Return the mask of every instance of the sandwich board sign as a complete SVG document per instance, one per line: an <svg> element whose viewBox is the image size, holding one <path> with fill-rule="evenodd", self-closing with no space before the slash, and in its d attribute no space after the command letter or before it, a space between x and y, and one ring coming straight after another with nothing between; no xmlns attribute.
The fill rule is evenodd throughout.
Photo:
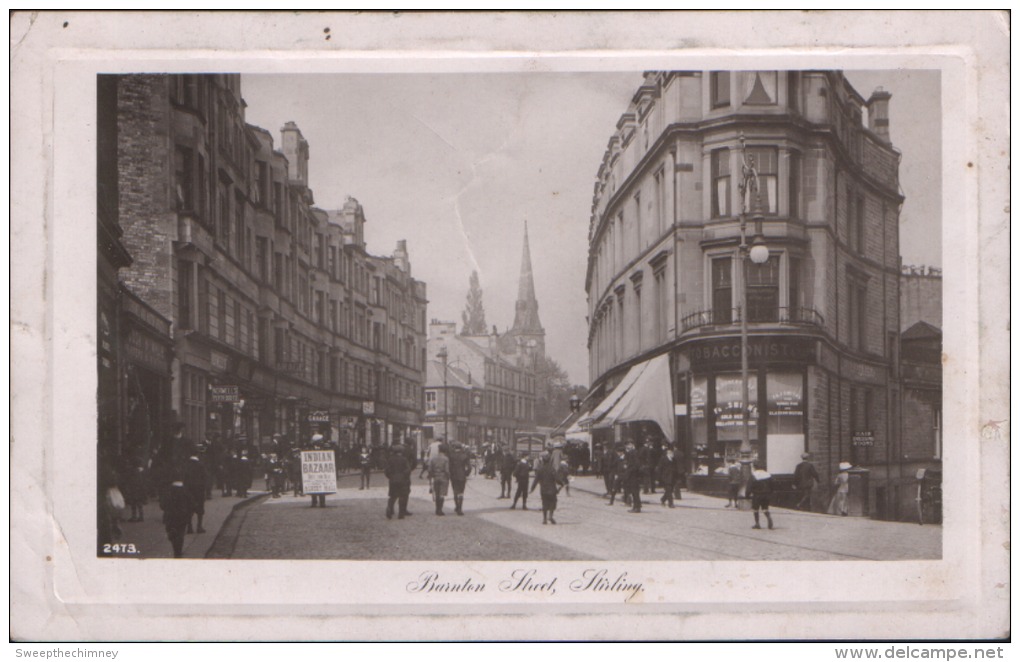
<svg viewBox="0 0 1020 662"><path fill-rule="evenodd" d="M304 494L333 494L337 492L335 458L333 450L312 450L301 452L301 457L303 488Z"/></svg>

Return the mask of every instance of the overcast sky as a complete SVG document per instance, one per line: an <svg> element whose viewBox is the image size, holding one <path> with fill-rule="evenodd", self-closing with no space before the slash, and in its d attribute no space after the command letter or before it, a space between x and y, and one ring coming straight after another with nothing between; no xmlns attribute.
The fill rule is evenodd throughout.
<svg viewBox="0 0 1020 662"><path fill-rule="evenodd" d="M606 144L642 77L641 72L617 73L351 74L243 75L242 86L247 120L272 132L279 148L279 130L287 120L297 122L310 147L309 178L318 208L338 208L349 194L365 206L367 250L376 255L391 255L397 240L407 239L414 276L428 283L429 318L461 321L471 269L480 272L487 322L503 331L513 323L525 220L528 224L540 317L546 330L547 353L561 364L575 383L587 384L585 275L592 189ZM901 253L906 263L941 265L939 72L881 71L846 74L865 99L879 84L891 93L890 130L893 142L902 151L901 181L907 199L901 215Z"/></svg>

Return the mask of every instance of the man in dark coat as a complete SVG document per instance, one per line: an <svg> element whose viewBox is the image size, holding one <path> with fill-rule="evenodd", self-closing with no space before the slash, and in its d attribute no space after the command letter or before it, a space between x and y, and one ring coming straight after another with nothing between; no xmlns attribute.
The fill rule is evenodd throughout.
<svg viewBox="0 0 1020 662"><path fill-rule="evenodd" d="M622 475L622 480L625 497L629 496L631 508L627 512L636 513L641 513L641 489L642 467L637 453L632 444L628 444L628 450L626 456L625 468Z"/></svg>
<svg viewBox="0 0 1020 662"><path fill-rule="evenodd" d="M794 481L800 497L796 508L803 510L812 510L812 496L816 486L820 483L820 479L817 470L811 461L808 452L801 455L803 461L795 467L794 477Z"/></svg>
<svg viewBox="0 0 1020 662"><path fill-rule="evenodd" d="M251 489L253 477L253 466L245 450L238 459L236 465L236 496L243 498L247 498L249 489Z"/></svg>
<svg viewBox="0 0 1020 662"><path fill-rule="evenodd" d="M206 494L206 485L207 477L203 464L197 455L192 455L182 469L184 487L190 500L191 508L187 525L187 533L192 533L191 514L197 515L197 533L206 533L203 527L204 505Z"/></svg>
<svg viewBox="0 0 1020 662"><path fill-rule="evenodd" d="M612 444L607 444L603 450L600 465L605 488L605 496L609 496L613 492L614 478L614 469L617 456L613 449Z"/></svg>
<svg viewBox="0 0 1020 662"><path fill-rule="evenodd" d="M561 485L559 474L550 453L544 451L535 471L535 475L530 492L534 492L535 488L541 486L540 493L542 502L543 524L551 523L555 526L556 522L553 515L557 505L557 495Z"/></svg>
<svg viewBox="0 0 1020 662"><path fill-rule="evenodd" d="M170 483L166 499L166 506L164 512L164 522L166 531L173 548L174 558L181 558L183 554L183 545L185 530L191 518L193 507L183 480L175 480Z"/></svg>
<svg viewBox="0 0 1020 662"><path fill-rule="evenodd" d="M658 479L663 488L664 492L660 500L663 506L668 505L669 508L674 508L674 492L676 483L680 473L679 458L675 456L672 447L667 447L665 453L660 457L656 471Z"/></svg>
<svg viewBox="0 0 1020 662"><path fill-rule="evenodd" d="M508 449L503 449L500 454L498 459L500 466L501 492L500 499L511 497L512 482L513 474L516 464L513 454Z"/></svg>
<svg viewBox="0 0 1020 662"><path fill-rule="evenodd" d="M610 501L607 505L614 506L616 494L624 490L623 479L624 475L628 470L628 461L626 453L623 449L618 449L610 463L609 474L610 478L609 483L610 487L609 492Z"/></svg>
<svg viewBox="0 0 1020 662"><path fill-rule="evenodd" d="M449 455L449 465L450 481L455 503L455 514L463 516L463 501L467 478L470 472L469 454L460 442L453 442Z"/></svg>
<svg viewBox="0 0 1020 662"><path fill-rule="evenodd" d="M511 509L516 509L518 498L522 499L522 506L523 510L528 510L527 504L528 486L531 470L526 456L522 455L515 467L513 474L516 484L516 490Z"/></svg>
<svg viewBox="0 0 1020 662"><path fill-rule="evenodd" d="M414 465L408 460L408 456L404 447L398 444L390 449L384 472L389 482L388 501L386 512L387 519L392 519L396 505L398 506L397 515L400 520L411 514L407 510L411 484L411 473Z"/></svg>

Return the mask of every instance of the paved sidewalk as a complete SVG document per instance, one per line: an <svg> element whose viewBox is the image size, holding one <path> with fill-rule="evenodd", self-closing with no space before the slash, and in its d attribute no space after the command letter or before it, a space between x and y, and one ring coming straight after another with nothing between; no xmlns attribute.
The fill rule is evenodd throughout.
<svg viewBox="0 0 1020 662"><path fill-rule="evenodd" d="M205 533L185 534L183 558L204 558L229 517L239 506L252 504L256 500L269 494L264 478L256 477L252 486L259 489L249 490L249 496L245 499L221 496L221 490L213 489L211 499L206 500L203 526ZM141 522L120 521L121 534L114 542L120 545L134 545L137 551L133 553L115 553L108 556L122 558L173 558L173 551L162 522L162 512L156 499L150 499L144 510L145 520ZM385 484L386 480L381 473L373 471L372 480L377 484ZM360 475L360 471L345 471L340 474L341 479Z"/></svg>

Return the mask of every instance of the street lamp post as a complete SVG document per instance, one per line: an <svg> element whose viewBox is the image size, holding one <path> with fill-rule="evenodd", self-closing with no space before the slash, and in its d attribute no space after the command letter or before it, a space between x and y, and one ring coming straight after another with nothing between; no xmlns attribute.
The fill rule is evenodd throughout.
<svg viewBox="0 0 1020 662"><path fill-rule="evenodd" d="M769 251L763 240L762 231L763 217L761 212L759 182L753 156L747 156L744 136L741 132L740 139L742 162L742 177L739 188L741 198L739 259L741 271L741 306L740 310L742 421L740 454L741 470L741 483L740 494L742 507L748 507L746 500L748 487L751 479L753 452L750 440L749 365L748 314L748 273L747 262L748 256L754 264L763 264L769 259ZM754 225L754 236L749 247L746 236L749 193L754 195L752 213Z"/></svg>
<svg viewBox="0 0 1020 662"><path fill-rule="evenodd" d="M447 377L448 363L447 365L448 353L446 347L442 346L436 356L442 361L443 369L443 390L444 396L443 413L444 441L448 441L448 396Z"/></svg>

